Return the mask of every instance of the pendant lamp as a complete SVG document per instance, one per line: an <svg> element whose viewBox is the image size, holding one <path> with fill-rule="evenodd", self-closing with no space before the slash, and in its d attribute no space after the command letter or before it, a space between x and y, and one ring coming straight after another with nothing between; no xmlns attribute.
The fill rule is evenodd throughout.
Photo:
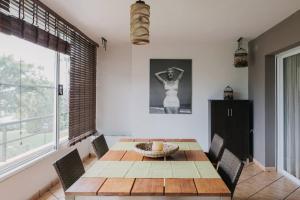
<svg viewBox="0 0 300 200"><path fill-rule="evenodd" d="M150 12L150 6L145 3L144 1L138 0L137 2L131 5L130 18L130 35L132 44L139 45L144 45L149 43L149 38Z"/></svg>

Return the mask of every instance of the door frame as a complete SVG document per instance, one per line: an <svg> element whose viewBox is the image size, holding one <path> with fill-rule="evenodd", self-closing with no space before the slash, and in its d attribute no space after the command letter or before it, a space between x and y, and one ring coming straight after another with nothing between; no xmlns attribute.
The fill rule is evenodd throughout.
<svg viewBox="0 0 300 200"><path fill-rule="evenodd" d="M298 184L300 184L300 179L297 178L286 171L284 169L284 105L284 78L283 69L284 67L283 62L284 58L285 58L298 54L300 54L300 46L299 46L283 52L279 54L276 55L276 109L276 165L277 171L281 173L290 179L294 182Z"/></svg>

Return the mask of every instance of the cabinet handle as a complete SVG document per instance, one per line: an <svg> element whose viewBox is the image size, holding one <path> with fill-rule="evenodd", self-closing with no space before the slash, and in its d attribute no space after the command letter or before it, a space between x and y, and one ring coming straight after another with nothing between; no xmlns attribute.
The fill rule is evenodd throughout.
<svg viewBox="0 0 300 200"><path fill-rule="evenodd" d="M230 112L228 108L227 110L227 116L229 117L230 116Z"/></svg>
<svg viewBox="0 0 300 200"><path fill-rule="evenodd" d="M231 114L231 118L233 115L232 108L231 110L230 108Z"/></svg>

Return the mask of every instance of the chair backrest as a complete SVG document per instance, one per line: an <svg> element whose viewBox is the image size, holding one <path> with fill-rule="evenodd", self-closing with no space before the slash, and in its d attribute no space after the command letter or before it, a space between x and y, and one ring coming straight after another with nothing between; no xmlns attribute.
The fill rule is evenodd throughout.
<svg viewBox="0 0 300 200"><path fill-rule="evenodd" d="M227 186L230 190L231 192L232 197L234 192L234 191L242 171L244 164L232 153L227 149L225 149L218 167L218 172Z"/></svg>
<svg viewBox="0 0 300 200"><path fill-rule="evenodd" d="M63 157L56 161L53 165L58 175L64 190L65 191L75 182L85 173L85 170L82 162L77 149L74 150Z"/></svg>
<svg viewBox="0 0 300 200"><path fill-rule="evenodd" d="M109 149L105 139L104 136L105 135L101 135L99 136L92 141L92 145L96 154L98 159L102 157L106 152L108 152Z"/></svg>
<svg viewBox="0 0 300 200"><path fill-rule="evenodd" d="M219 134L214 134L213 140L212 140L208 155L208 156L211 161L211 162L216 163L220 160L222 154L224 149L224 142L223 138L218 135Z"/></svg>

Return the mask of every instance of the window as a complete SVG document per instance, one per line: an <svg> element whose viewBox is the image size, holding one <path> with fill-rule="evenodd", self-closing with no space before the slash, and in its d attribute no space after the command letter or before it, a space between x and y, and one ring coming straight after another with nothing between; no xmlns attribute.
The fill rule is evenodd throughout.
<svg viewBox="0 0 300 200"><path fill-rule="evenodd" d="M63 93L59 96L59 130L60 134L59 135L60 141L66 140L68 138L69 128L69 100L70 80L70 56L64 54L60 54L59 57L60 65L59 80L59 84L62 85L63 89Z"/></svg>
<svg viewBox="0 0 300 200"><path fill-rule="evenodd" d="M0 33L0 136L0 174L8 170L17 163L19 165L42 154L55 149L59 139L65 138L68 134L68 107L69 103L68 99L70 62L68 56L40 46L16 37L7 35ZM58 82L66 86L63 95L57 97L56 90ZM58 74L56 69L60 69Z"/></svg>

